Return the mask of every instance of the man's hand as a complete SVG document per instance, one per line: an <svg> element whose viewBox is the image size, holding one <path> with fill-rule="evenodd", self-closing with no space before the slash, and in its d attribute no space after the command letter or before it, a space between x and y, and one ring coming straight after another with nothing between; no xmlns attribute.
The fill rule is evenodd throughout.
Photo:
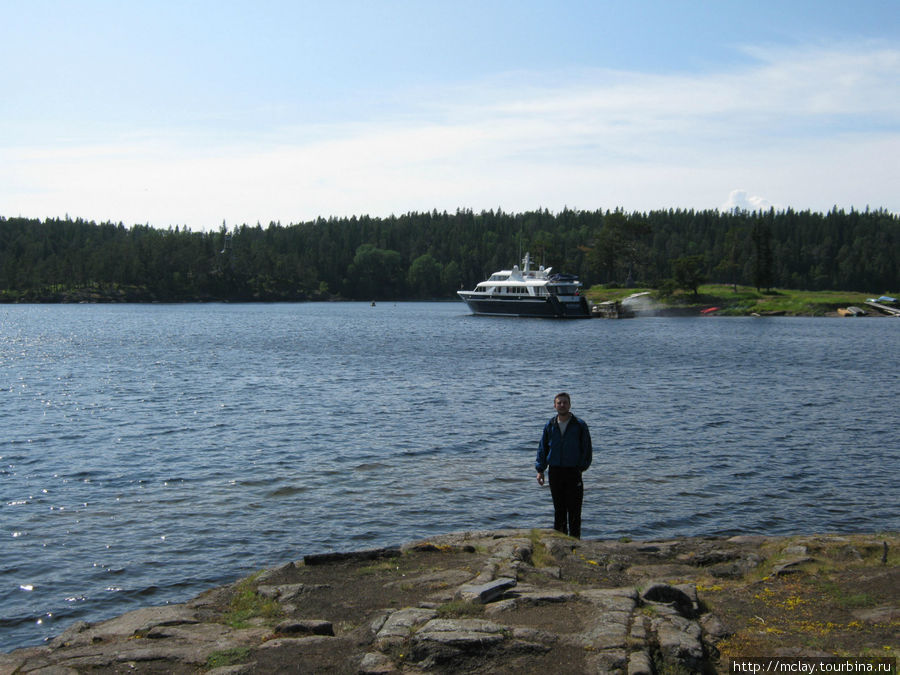
<svg viewBox="0 0 900 675"><path fill-rule="evenodd" d="M536 478L537 481L540 486L543 486L545 481L544 478L544 473L542 472L538 472Z"/></svg>

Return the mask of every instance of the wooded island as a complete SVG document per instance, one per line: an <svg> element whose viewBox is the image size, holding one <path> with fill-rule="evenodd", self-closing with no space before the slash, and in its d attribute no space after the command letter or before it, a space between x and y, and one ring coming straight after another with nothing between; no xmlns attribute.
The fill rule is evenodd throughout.
<svg viewBox="0 0 900 675"><path fill-rule="evenodd" d="M0 218L0 302L71 302L73 291L92 291L95 300L144 302L225 301L293 301L325 299L392 300L454 298L456 289L470 288L497 269L510 269L528 250L536 262L579 276L586 286L654 288L665 294L679 288L696 292L699 284L710 282L761 289L851 290L878 294L900 290L900 217L885 210L846 211L835 208L827 213L785 210L719 212L675 209L632 213L616 210L506 213L501 210L409 213L400 216L331 218L294 224L244 225L197 233L187 228L156 229L151 226L66 219Z"/></svg>

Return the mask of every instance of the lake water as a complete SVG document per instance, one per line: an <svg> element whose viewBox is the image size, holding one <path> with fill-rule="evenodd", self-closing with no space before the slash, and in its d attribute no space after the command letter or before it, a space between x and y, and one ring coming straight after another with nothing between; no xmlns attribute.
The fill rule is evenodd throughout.
<svg viewBox="0 0 900 675"><path fill-rule="evenodd" d="M892 319L672 318L569 322L473 317L462 303L264 305L0 305L0 651L40 642L78 620L97 621L141 606L185 601L205 589L311 553L389 545L462 529L552 526L550 495L534 481L533 464L538 437L560 389L572 393L573 411L591 424L595 462L585 477L584 538L900 530L897 495L900 322Z"/></svg>

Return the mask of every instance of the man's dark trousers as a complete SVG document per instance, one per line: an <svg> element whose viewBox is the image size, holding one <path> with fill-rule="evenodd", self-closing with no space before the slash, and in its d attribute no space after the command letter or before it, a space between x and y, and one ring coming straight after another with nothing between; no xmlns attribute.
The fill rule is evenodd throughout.
<svg viewBox="0 0 900 675"><path fill-rule="evenodd" d="M583 491L582 471L573 467L549 467L549 483L554 506L554 529L563 533L568 534L576 538L580 538L581 528L581 515L584 489Z"/></svg>

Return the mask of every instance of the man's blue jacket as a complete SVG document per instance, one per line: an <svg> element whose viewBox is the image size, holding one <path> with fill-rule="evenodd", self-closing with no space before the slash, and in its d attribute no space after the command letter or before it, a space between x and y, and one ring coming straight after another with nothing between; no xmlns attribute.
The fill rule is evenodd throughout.
<svg viewBox="0 0 900 675"><path fill-rule="evenodd" d="M542 472L548 467L574 467L584 471L590 466L592 459L592 442L587 424L572 414L564 435L562 434L555 415L544 428L539 445L535 465L536 472Z"/></svg>

